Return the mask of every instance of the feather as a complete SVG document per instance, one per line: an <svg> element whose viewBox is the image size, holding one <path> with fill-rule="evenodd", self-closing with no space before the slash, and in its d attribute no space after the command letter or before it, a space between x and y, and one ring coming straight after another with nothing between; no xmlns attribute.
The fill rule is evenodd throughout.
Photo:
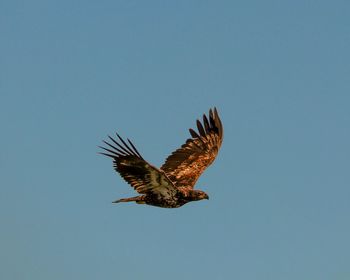
<svg viewBox="0 0 350 280"><path fill-rule="evenodd" d="M207 118L205 114L203 116L203 121L205 128L206 134L210 133L210 126Z"/></svg>
<svg viewBox="0 0 350 280"><path fill-rule="evenodd" d="M199 132L201 136L205 136L205 132L203 127L200 121L198 119L197 121L196 124L197 122L197 127Z"/></svg>
<svg viewBox="0 0 350 280"><path fill-rule="evenodd" d="M121 137L119 134L116 134L119 139L124 145L124 146L129 152L127 153L131 153L133 155L137 156L137 155L127 144Z"/></svg>

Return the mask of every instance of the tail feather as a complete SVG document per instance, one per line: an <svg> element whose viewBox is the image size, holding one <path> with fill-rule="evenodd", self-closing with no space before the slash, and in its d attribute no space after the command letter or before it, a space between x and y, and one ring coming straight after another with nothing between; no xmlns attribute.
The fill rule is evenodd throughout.
<svg viewBox="0 0 350 280"><path fill-rule="evenodd" d="M144 203L143 200L143 196L137 196L135 197L125 198L114 201L112 203L128 202L136 201L134 202L138 203L142 203L140 204Z"/></svg>

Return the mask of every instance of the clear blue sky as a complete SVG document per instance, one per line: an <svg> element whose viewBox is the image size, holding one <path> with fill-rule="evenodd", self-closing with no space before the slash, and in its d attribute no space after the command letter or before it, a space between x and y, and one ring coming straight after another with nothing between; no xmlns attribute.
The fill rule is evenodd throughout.
<svg viewBox="0 0 350 280"><path fill-rule="evenodd" d="M1 127L0 148L0 278L13 280L110 279L173 279L308 280L350 280L350 51L350 1L33 1L0 1L0 123ZM110 204L115 199L134 195L134 191L113 171L111 160L97 154L101 140L118 131L122 136L131 138L145 158L157 166L189 136L188 130L211 106L217 106L224 124L225 139L217 160L199 180L198 187L210 194L210 200L192 203L173 210L130 204Z"/></svg>

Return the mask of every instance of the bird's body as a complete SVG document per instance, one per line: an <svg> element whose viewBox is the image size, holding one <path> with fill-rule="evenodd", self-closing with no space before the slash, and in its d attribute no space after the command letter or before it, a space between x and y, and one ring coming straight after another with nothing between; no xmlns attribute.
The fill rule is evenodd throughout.
<svg viewBox="0 0 350 280"><path fill-rule="evenodd" d="M205 193L201 191L197 191L193 190L192 192L186 189L178 189L174 194L170 195L165 198L156 194L152 193L146 195L142 195L129 198L121 199L114 201L114 203L123 202L131 202L133 201L139 204L145 204L159 207L168 208L176 208L180 207L189 202L203 199L209 197Z"/></svg>
<svg viewBox="0 0 350 280"><path fill-rule="evenodd" d="M203 114L203 121L204 127L197 119L198 135L194 130L190 129L192 138L188 139L185 144L171 154L160 169L153 166L144 160L130 140L128 138L128 145L117 133L118 141L109 136L111 143L103 141L109 148L102 147L106 152L101 153L113 159L114 168L140 195L135 197L120 199L113 202L129 202L133 201L139 204L144 204L166 208L177 208L189 202L204 199L208 199L208 195L204 192L200 190L194 190L193 188L197 180L204 170L214 161L223 140L223 129L222 124L216 109L209 111L209 119Z"/></svg>

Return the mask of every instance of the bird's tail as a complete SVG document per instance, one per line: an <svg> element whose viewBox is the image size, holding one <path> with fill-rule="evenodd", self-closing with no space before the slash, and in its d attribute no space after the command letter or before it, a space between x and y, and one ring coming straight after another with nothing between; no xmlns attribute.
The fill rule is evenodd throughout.
<svg viewBox="0 0 350 280"><path fill-rule="evenodd" d="M143 198L145 197L143 196L135 196L137 197L125 198L121 199L111 202L114 203L127 202L131 202L133 201L139 204L143 204L145 203Z"/></svg>

